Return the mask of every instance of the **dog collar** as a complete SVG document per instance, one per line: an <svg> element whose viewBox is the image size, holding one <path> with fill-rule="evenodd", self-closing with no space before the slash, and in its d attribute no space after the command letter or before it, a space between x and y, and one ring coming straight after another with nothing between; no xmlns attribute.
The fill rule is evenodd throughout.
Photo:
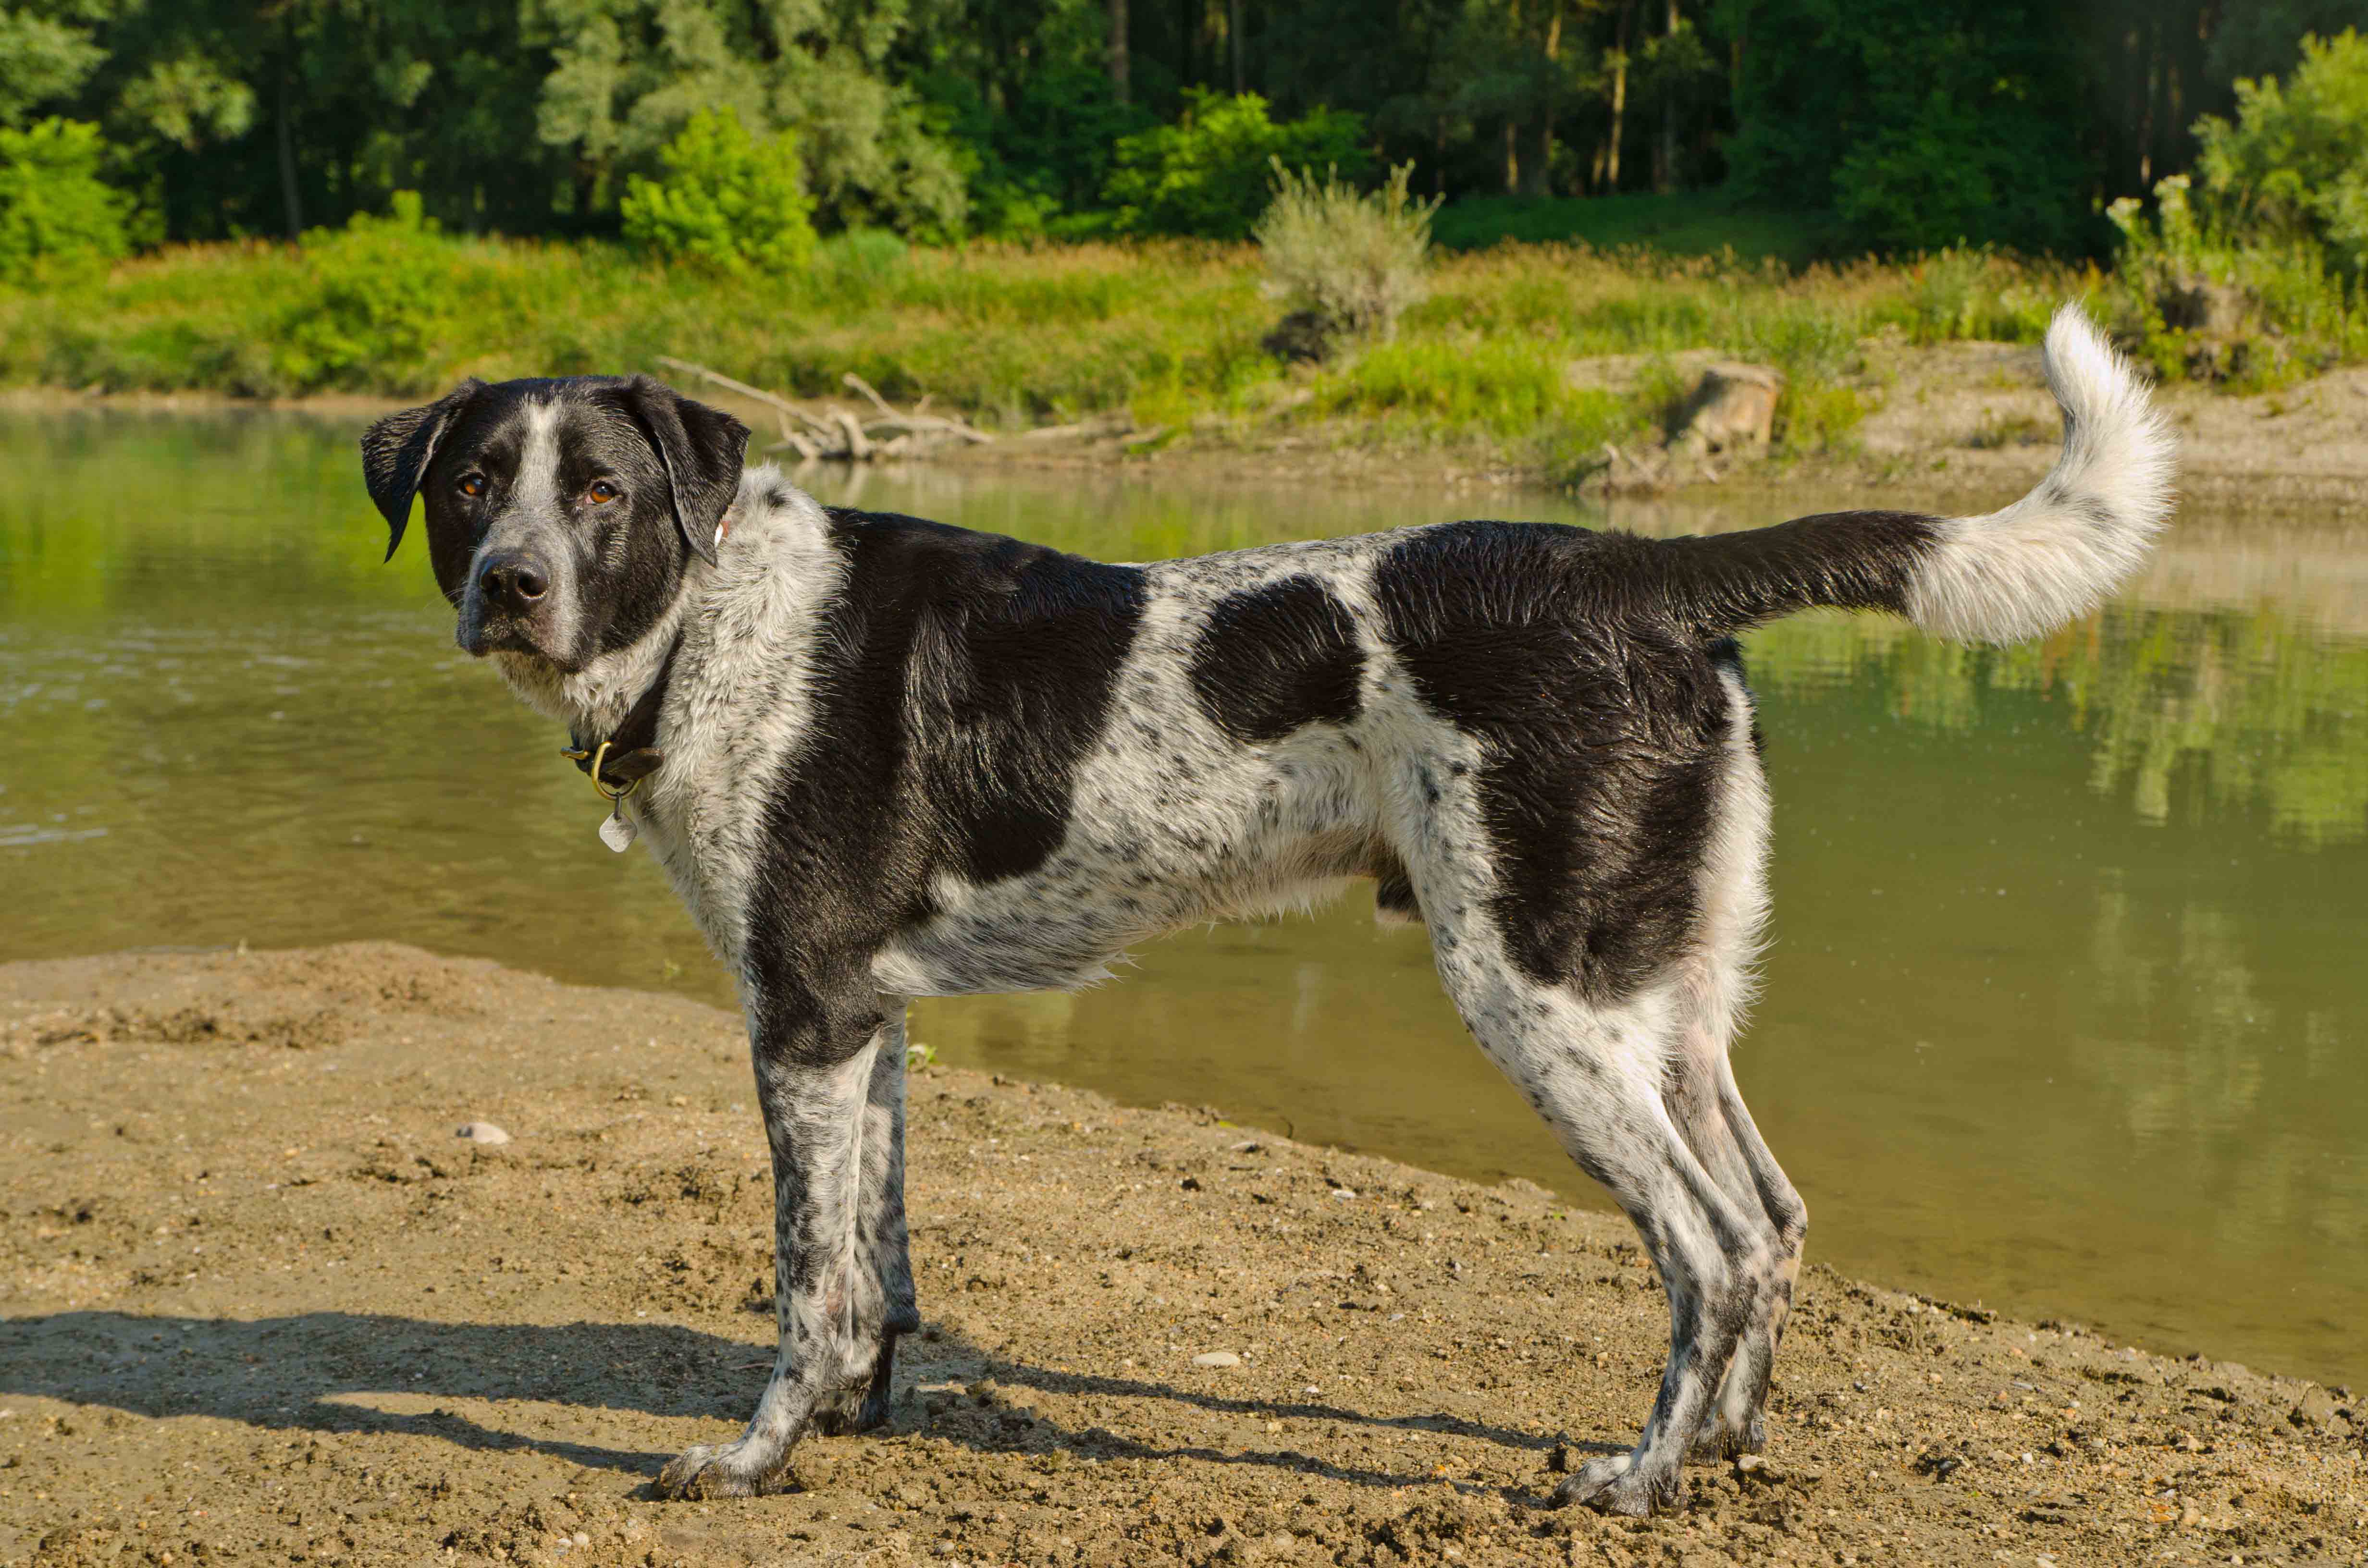
<svg viewBox="0 0 2368 1568"><path fill-rule="evenodd" d="M601 797L614 803L631 794L643 778L662 766L665 753L655 744L659 715L682 640L678 632L652 682L608 738L591 745L571 727L570 744L562 753L587 776Z"/></svg>

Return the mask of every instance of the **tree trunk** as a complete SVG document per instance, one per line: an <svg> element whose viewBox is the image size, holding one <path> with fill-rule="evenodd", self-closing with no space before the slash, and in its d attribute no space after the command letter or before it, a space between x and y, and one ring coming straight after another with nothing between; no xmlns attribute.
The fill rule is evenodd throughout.
<svg viewBox="0 0 2368 1568"><path fill-rule="evenodd" d="M1508 196L1520 194L1520 163L1517 145L1518 123L1508 116L1503 127L1505 174L1505 191Z"/></svg>
<svg viewBox="0 0 2368 1568"><path fill-rule="evenodd" d="M288 237L293 242L301 237L303 228L302 212L292 130L289 61L283 52L279 65L277 99L276 126L277 151Z"/></svg>
<svg viewBox="0 0 2368 1568"><path fill-rule="evenodd" d="M1128 0L1108 0L1109 31L1107 63L1109 77L1116 102L1123 105L1130 101L1130 62L1128 38Z"/></svg>
<svg viewBox="0 0 2368 1568"><path fill-rule="evenodd" d="M1247 92L1243 25L1244 6L1243 0L1228 0L1227 28L1233 93L1237 97Z"/></svg>
<svg viewBox="0 0 2368 1568"><path fill-rule="evenodd" d="M1563 20L1561 0L1554 0L1543 51L1549 66L1541 108L1540 153L1531 181L1535 195L1552 196L1551 182L1555 142L1554 137L1556 101L1559 87L1558 66Z"/></svg>
<svg viewBox="0 0 2368 1568"><path fill-rule="evenodd" d="M1660 132L1656 147L1654 178L1655 190L1665 194L1674 188L1678 138L1678 106L1675 92L1665 90L1662 102ZM1679 0L1668 0L1666 37L1674 37L1680 25Z"/></svg>
<svg viewBox="0 0 2368 1568"><path fill-rule="evenodd" d="M1617 21L1615 48L1612 53L1613 79L1604 189L1615 195L1620 187L1622 142L1624 132L1624 116L1629 60L1628 55L1634 0L1622 0Z"/></svg>

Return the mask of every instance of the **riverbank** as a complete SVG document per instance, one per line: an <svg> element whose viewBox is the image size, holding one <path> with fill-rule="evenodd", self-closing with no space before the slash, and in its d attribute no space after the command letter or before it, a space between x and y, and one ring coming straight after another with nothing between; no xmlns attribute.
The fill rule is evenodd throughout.
<svg viewBox="0 0 2368 1568"><path fill-rule="evenodd" d="M1986 508L2013 498L2046 471L2057 454L2058 415L2043 382L2036 347L1996 342L1917 346L1896 337L1869 341L1847 382L1863 413L1847 439L1822 450L1702 465L1672 460L1663 486L1624 489L1626 502L1714 503L1723 496L1781 495L1793 511L1863 504L1866 491L1891 491L1909 508ZM1324 483L1498 495L1553 485L1555 473L1484 440L1430 441L1345 420L1309 424L1212 415L1177 427L1148 426L1121 413L980 444L943 447L928 460L957 471L1072 470L1260 484ZM2345 368L2272 391L2242 395L2195 384L2167 385L2156 394L2180 436L2182 528L2205 509L2327 518L2368 514L2368 366ZM272 412L360 425L404 401L361 392L256 399L207 391L86 392L22 385L0 390L0 411L139 415ZM1568 374L1626 397L1659 362L1630 354L1573 360ZM768 452L774 416L765 405L677 377L691 394L736 412L758 430L751 455L794 462L794 453ZM1709 356L1695 350L1668 362L1679 369ZM1600 478L1581 484L1582 493L1600 494Z"/></svg>
<svg viewBox="0 0 2368 1568"><path fill-rule="evenodd" d="M928 1328L902 1359L893 1429L800 1449L801 1494L736 1505L660 1505L646 1486L666 1454L729 1433L761 1383L769 1352L769 1192L736 1017L674 997L581 988L400 947L366 945L278 954L126 955L0 968L0 1562L1395 1562L2362 1561L2368 1474L2349 1395L2212 1361L2154 1358L2063 1324L2035 1327L1810 1270L1786 1346L1763 1466L1691 1470L1689 1512L1642 1525L1540 1508L1558 1459L1626 1445L1651 1400L1667 1316L1626 1226L1524 1184L1486 1188L1228 1124L1212 1111L1127 1109L1088 1094L929 1067L911 1084L914 1243ZM499 1122L514 1142L480 1150L450 1135L472 1118Z"/></svg>

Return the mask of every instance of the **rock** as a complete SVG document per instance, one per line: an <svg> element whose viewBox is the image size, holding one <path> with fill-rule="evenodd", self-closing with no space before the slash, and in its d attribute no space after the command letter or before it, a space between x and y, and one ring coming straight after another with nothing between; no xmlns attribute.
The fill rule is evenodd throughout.
<svg viewBox="0 0 2368 1568"><path fill-rule="evenodd" d="M1765 448L1771 439L1773 415L1784 382L1782 374L1770 368L1739 363L1721 363L1708 368L1683 406L1670 447L1687 449L1699 457L1713 451L1730 452L1743 447Z"/></svg>
<svg viewBox="0 0 2368 1568"><path fill-rule="evenodd" d="M2199 277L2171 280L2158 291L2157 301L2167 328L2212 335L2231 335L2246 325L2253 309L2250 299L2242 289Z"/></svg>
<svg viewBox="0 0 2368 1568"><path fill-rule="evenodd" d="M1234 1352L1220 1350L1202 1353L1192 1357L1192 1364L1199 1367L1217 1369L1237 1367L1240 1363L1241 1358Z"/></svg>
<svg viewBox="0 0 2368 1568"><path fill-rule="evenodd" d="M456 1128L456 1136L475 1145L487 1147L505 1145L511 1142L510 1134L497 1125L485 1121L472 1121Z"/></svg>

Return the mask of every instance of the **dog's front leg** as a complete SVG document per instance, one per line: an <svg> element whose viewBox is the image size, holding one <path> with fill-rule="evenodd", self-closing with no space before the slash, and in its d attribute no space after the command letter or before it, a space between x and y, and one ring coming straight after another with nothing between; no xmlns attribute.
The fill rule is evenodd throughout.
<svg viewBox="0 0 2368 1568"><path fill-rule="evenodd" d="M859 994L786 1004L771 997L752 1030L752 1050L775 1177L777 1356L770 1379L745 1433L732 1442L689 1448L663 1469L657 1487L667 1495L702 1497L748 1495L786 1487L791 1451L824 1406L846 1391L868 1388L876 1369L892 1306L858 1244L865 1184L865 1124L879 1053L902 1049L877 997L865 989Z"/></svg>
<svg viewBox="0 0 2368 1568"><path fill-rule="evenodd" d="M894 1001L873 1061L862 1133L861 1206L857 1227L858 1265L875 1275L885 1306L874 1369L868 1388L828 1397L816 1410L815 1427L824 1436L865 1431L885 1425L890 1416L896 1337L920 1329L909 1247L904 1193L904 1135L905 1107L906 1038L904 1006Z"/></svg>

